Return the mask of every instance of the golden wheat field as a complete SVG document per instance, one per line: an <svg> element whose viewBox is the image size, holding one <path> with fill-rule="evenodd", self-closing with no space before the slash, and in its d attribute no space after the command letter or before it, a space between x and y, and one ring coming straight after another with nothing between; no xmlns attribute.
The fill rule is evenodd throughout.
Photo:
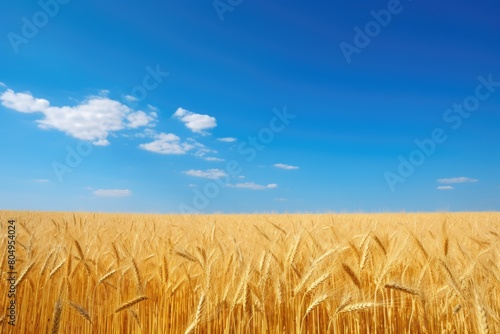
<svg viewBox="0 0 500 334"><path fill-rule="evenodd" d="M16 241L15 246L15 326L10 325L8 313L2 312L1 323L2 333L416 333L500 333L500 213L277 215L153 215L13 212L3 211L0 215L2 236L0 245L1 261L0 305L5 312L9 304L8 220L15 219Z"/></svg>

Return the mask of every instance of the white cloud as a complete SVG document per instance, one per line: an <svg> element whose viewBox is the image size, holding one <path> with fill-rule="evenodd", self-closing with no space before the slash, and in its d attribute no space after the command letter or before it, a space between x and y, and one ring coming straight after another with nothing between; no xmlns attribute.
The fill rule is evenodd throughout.
<svg viewBox="0 0 500 334"><path fill-rule="evenodd" d="M50 181L46 179L35 179L32 181L39 183L49 183Z"/></svg>
<svg viewBox="0 0 500 334"><path fill-rule="evenodd" d="M275 198L275 201L283 202L288 200L285 198Z"/></svg>
<svg viewBox="0 0 500 334"><path fill-rule="evenodd" d="M208 134L205 130L211 129L217 126L216 119L213 117L208 115L195 113L179 107L173 115L174 118L177 118L183 122L187 128L196 133L203 134L203 135Z"/></svg>
<svg viewBox="0 0 500 334"><path fill-rule="evenodd" d="M133 137L140 138L156 138L157 134L158 135L156 131L154 129L150 128L145 128L142 132L138 132L133 135Z"/></svg>
<svg viewBox="0 0 500 334"><path fill-rule="evenodd" d="M126 189L98 189L93 191L93 194L98 197L126 197L131 196L132 192L130 190Z"/></svg>
<svg viewBox="0 0 500 334"><path fill-rule="evenodd" d="M222 138L217 138L218 141L222 142L231 143L236 141L238 139L231 137L226 137Z"/></svg>
<svg viewBox="0 0 500 334"><path fill-rule="evenodd" d="M147 105L150 110L154 112L158 112L159 111L159 107L158 109L157 107L150 104Z"/></svg>
<svg viewBox="0 0 500 334"><path fill-rule="evenodd" d="M178 154L176 155L184 154L188 151L195 147L194 146L185 142L181 142L180 138L174 134L170 133L161 133L156 135L154 141L149 143L139 145L140 148L149 151L156 153L163 154Z"/></svg>
<svg viewBox="0 0 500 334"><path fill-rule="evenodd" d="M137 102L138 100L135 96L129 95L125 95L124 98L126 100L129 102L134 103L132 102Z"/></svg>
<svg viewBox="0 0 500 334"><path fill-rule="evenodd" d="M152 124L156 118L156 113L152 113L148 114L142 111L139 111L128 114L126 118L128 122L127 126L130 128L135 129L135 128L147 126Z"/></svg>
<svg viewBox="0 0 500 334"><path fill-rule="evenodd" d="M216 154L219 152L216 150L214 150L208 147L192 138L187 138L186 142L194 148L194 156L201 158L208 161L224 161L223 159L219 160L216 160L220 158L217 158L213 157L213 158L205 156L208 154Z"/></svg>
<svg viewBox="0 0 500 334"><path fill-rule="evenodd" d="M476 179L465 177L458 177L454 178L446 178L438 179L437 182L442 184L446 184L465 183L474 183L479 181L480 180Z"/></svg>
<svg viewBox="0 0 500 334"><path fill-rule="evenodd" d="M287 170L296 170L300 168L298 166L286 165L288 164L276 163L278 164L274 164L274 167Z"/></svg>
<svg viewBox="0 0 500 334"><path fill-rule="evenodd" d="M448 186L438 186L437 189L440 190L452 190L455 188L452 186L446 185Z"/></svg>
<svg viewBox="0 0 500 334"><path fill-rule="evenodd" d="M207 161L214 162L221 162L225 161L225 159L214 157L204 157L203 159Z"/></svg>
<svg viewBox="0 0 500 334"><path fill-rule="evenodd" d="M276 184L260 185L253 182L247 182L243 183L229 184L226 186L231 187L245 189L258 190L271 189L276 188L279 186Z"/></svg>
<svg viewBox="0 0 500 334"><path fill-rule="evenodd" d="M142 111L136 111L117 101L101 96L92 96L75 106L67 106L57 107L51 106L48 100L35 98L29 93L15 93L13 90L9 89L0 96L0 100L5 107L24 113L32 113L39 112L43 114L44 118L36 121L41 129L47 130L52 129L61 131L75 138L82 140L90 141L95 145L109 145L107 138L112 132L128 129L135 129L139 127L155 125L156 117L156 113L151 113L147 114Z"/></svg>
<svg viewBox="0 0 500 334"><path fill-rule="evenodd" d="M35 98L29 93L16 93L11 89L9 89L0 96L0 99L5 107L15 110L19 112L29 113L36 112L45 112L50 106L49 100Z"/></svg>
<svg viewBox="0 0 500 334"><path fill-rule="evenodd" d="M0 83L0 87L2 87L6 88L7 86L5 83L1 82Z"/></svg>
<svg viewBox="0 0 500 334"><path fill-rule="evenodd" d="M190 169L192 170L185 171L184 173L191 176L210 179L217 179L223 177L227 175L223 170L217 169L200 170L196 170Z"/></svg>

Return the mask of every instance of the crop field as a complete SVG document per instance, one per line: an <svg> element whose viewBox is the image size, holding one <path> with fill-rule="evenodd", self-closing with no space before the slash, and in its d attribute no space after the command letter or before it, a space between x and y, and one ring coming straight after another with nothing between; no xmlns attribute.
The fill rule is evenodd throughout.
<svg viewBox="0 0 500 334"><path fill-rule="evenodd" d="M2 333L422 333L500 333L500 213L492 213L264 215L154 215L20 212L0 211L1 239L0 327ZM9 324L9 291L15 291L15 325ZM9 246L8 224L15 226L15 250ZM14 264L15 279L9 282L10 272Z"/></svg>

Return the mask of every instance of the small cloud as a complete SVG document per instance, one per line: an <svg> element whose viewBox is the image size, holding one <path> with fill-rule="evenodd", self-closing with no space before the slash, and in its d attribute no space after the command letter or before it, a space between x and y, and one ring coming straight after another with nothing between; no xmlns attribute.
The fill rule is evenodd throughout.
<svg viewBox="0 0 500 334"><path fill-rule="evenodd" d="M129 95L125 95L124 98L127 101L133 103L138 101L138 100L135 96Z"/></svg>
<svg viewBox="0 0 500 334"><path fill-rule="evenodd" d="M34 179L33 181L37 183L49 183L50 181L46 179Z"/></svg>
<svg viewBox="0 0 500 334"><path fill-rule="evenodd" d="M100 89L99 94L100 96L107 97L109 95L110 91L105 89L101 90Z"/></svg>
<svg viewBox="0 0 500 334"><path fill-rule="evenodd" d="M300 168L298 166L286 165L288 164L276 163L278 164L274 164L274 167L287 170L296 170Z"/></svg>
<svg viewBox="0 0 500 334"><path fill-rule="evenodd" d="M286 201L288 200L285 198L276 198L273 200L281 202Z"/></svg>
<svg viewBox="0 0 500 334"><path fill-rule="evenodd" d="M0 87L2 87L6 88L7 86L5 83L1 82L0 83Z"/></svg>
<svg viewBox="0 0 500 334"><path fill-rule="evenodd" d="M217 179L223 177L227 175L223 170L218 169L198 170L194 170L192 169L184 172L186 175L203 178L212 179Z"/></svg>
<svg viewBox="0 0 500 334"><path fill-rule="evenodd" d="M98 189L93 191L93 194L98 197L126 197L131 196L132 192L130 190L126 189Z"/></svg>
<svg viewBox="0 0 500 334"><path fill-rule="evenodd" d="M192 138L188 138L187 141L189 144L193 146L196 150L194 154L196 157L203 158L208 154L216 154L219 152L218 151L211 149L207 147L203 144L199 142Z"/></svg>
<svg viewBox="0 0 500 334"><path fill-rule="evenodd" d="M159 111L159 107L158 109L157 107L150 104L147 105L147 106L150 110L154 112L158 112Z"/></svg>
<svg viewBox="0 0 500 334"><path fill-rule="evenodd" d="M440 190L452 190L455 188L452 186L446 185L448 186L438 186L437 189Z"/></svg>
<svg viewBox="0 0 500 334"><path fill-rule="evenodd" d="M209 134L205 130L211 129L217 127L216 119L213 117L208 115L195 113L179 107L173 115L173 117L178 119L184 123L187 128L196 133L204 135Z"/></svg>
<svg viewBox="0 0 500 334"><path fill-rule="evenodd" d="M446 178L438 179L437 182L443 184L447 184L466 183L474 183L480 181L477 179L465 177L456 177L454 178Z"/></svg>
<svg viewBox="0 0 500 334"><path fill-rule="evenodd" d="M189 184L188 187L193 188L197 187L197 185L195 184Z"/></svg>
<svg viewBox="0 0 500 334"><path fill-rule="evenodd" d="M162 154L171 154L180 155L184 154L191 149L195 147L190 144L181 142L180 138L174 134L170 133L161 133L156 135L154 141L149 143L139 145L140 148L151 152Z"/></svg>
<svg viewBox="0 0 500 334"><path fill-rule="evenodd" d="M237 139L233 137L226 137L222 138L217 138L218 141L222 142L231 143L236 141Z"/></svg>
<svg viewBox="0 0 500 334"><path fill-rule="evenodd" d="M276 184L260 185L253 182L246 182L244 183L229 184L226 186L230 187L243 189L260 190L277 188L279 186Z"/></svg>
<svg viewBox="0 0 500 334"><path fill-rule="evenodd" d="M225 159L214 157L204 157L204 160L214 162L221 162L225 161Z"/></svg>

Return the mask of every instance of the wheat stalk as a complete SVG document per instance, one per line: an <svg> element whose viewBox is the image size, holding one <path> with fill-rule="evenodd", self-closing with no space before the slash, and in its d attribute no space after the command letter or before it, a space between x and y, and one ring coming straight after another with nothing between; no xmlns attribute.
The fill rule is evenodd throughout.
<svg viewBox="0 0 500 334"><path fill-rule="evenodd" d="M421 296L422 294L420 291L403 286L395 283L390 283L392 284L385 284L385 288L392 289L404 292L405 293L418 296Z"/></svg>
<svg viewBox="0 0 500 334"><path fill-rule="evenodd" d="M53 322L51 333L53 334L57 334L59 331L60 323L61 319L61 315L63 306L60 300L58 300L55 305L54 309L53 318L54 319Z"/></svg>
<svg viewBox="0 0 500 334"><path fill-rule="evenodd" d="M306 295L311 293L320 285L326 281L327 281L330 276L330 273L326 273L320 277L310 285L306 291Z"/></svg>
<svg viewBox="0 0 500 334"><path fill-rule="evenodd" d="M345 263L343 263L342 266L344 270L350 278L354 284L359 288L357 289L361 289L361 286L360 281L350 266Z"/></svg>
<svg viewBox="0 0 500 334"><path fill-rule="evenodd" d="M148 297L143 295L144 296L140 296L126 302L122 304L115 309L115 313L117 313L126 309L134 305L147 299L148 299Z"/></svg>
<svg viewBox="0 0 500 334"><path fill-rule="evenodd" d="M445 237L443 244L443 248L444 256L447 256L448 255L449 247L449 241L448 237Z"/></svg>
<svg viewBox="0 0 500 334"><path fill-rule="evenodd" d="M131 260L132 266L136 287L138 294L142 294L143 292L143 286L142 279L136 262L132 257Z"/></svg>
<svg viewBox="0 0 500 334"><path fill-rule="evenodd" d="M99 279L96 285L99 285L100 284L116 273L116 270L113 270L109 272L103 276Z"/></svg>
<svg viewBox="0 0 500 334"><path fill-rule="evenodd" d="M90 315L83 307L83 306L77 304L71 301L69 301L69 305L74 309L76 310L78 314L86 320L92 323Z"/></svg>
<svg viewBox="0 0 500 334"><path fill-rule="evenodd" d="M17 287L26 277L26 276L32 267L34 263L35 262L31 262L21 273L18 278L14 285Z"/></svg>
<svg viewBox="0 0 500 334"><path fill-rule="evenodd" d="M480 333L483 334L489 334L489 329L487 317L485 308L482 305L479 300L479 297L476 292L475 301L476 299L476 313L478 328Z"/></svg>
<svg viewBox="0 0 500 334"><path fill-rule="evenodd" d="M373 239L383 252L386 257L387 255L387 251L385 247L381 241L377 236L373 234Z"/></svg>
<svg viewBox="0 0 500 334"><path fill-rule="evenodd" d="M186 334L192 333L200 323L202 317L205 312L205 307L206 299L205 294L201 294L200 300L198 304L196 313L194 321L191 324L186 330L185 333Z"/></svg>
<svg viewBox="0 0 500 334"><path fill-rule="evenodd" d="M66 261L64 260L52 270L49 275L49 278L53 278L51 277L56 274L61 268L65 263Z"/></svg>
<svg viewBox="0 0 500 334"><path fill-rule="evenodd" d="M345 306L337 313L341 313L354 312L358 311L376 307L381 305L377 304L376 304L372 302L366 302L364 303L349 304Z"/></svg>
<svg viewBox="0 0 500 334"><path fill-rule="evenodd" d="M308 315L317 307L322 303L329 297L327 296L329 295L325 294L318 297L314 300L311 303L307 309L303 317L303 320Z"/></svg>

